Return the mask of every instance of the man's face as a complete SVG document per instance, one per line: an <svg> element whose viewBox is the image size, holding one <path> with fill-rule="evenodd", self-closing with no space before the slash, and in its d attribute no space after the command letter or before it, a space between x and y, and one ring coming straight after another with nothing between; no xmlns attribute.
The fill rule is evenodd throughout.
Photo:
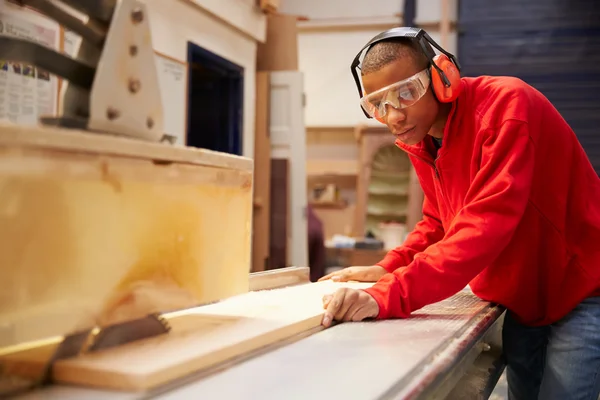
<svg viewBox="0 0 600 400"><path fill-rule="evenodd" d="M396 109L390 105L386 106L386 114L383 118L390 131L403 143L409 145L413 145L422 141L430 130L436 119L439 111L439 104L433 94L430 86L424 96L414 104L406 108ZM403 59L398 59L386 65L382 68L375 72L362 76L363 87L367 93L372 93L380 89L410 77L421 71L413 62Z"/></svg>

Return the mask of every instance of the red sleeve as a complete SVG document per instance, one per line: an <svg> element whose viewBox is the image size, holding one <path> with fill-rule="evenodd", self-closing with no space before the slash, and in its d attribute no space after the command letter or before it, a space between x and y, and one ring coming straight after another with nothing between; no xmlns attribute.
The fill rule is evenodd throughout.
<svg viewBox="0 0 600 400"><path fill-rule="evenodd" d="M407 237L402 245L389 251L386 255L383 260L376 264L384 268L390 273L401 267L404 267L410 264L416 254L422 252L431 245L441 240L444 234L437 207L437 205L425 197L423 204L423 218L420 222L416 224L414 229Z"/></svg>
<svg viewBox="0 0 600 400"><path fill-rule="evenodd" d="M510 120L503 123L498 130L488 132L482 147L480 169L471 184L465 198L464 205L454 218L443 239L415 256L409 265L384 276L374 286L365 290L376 299L380 309L378 319L407 317L416 310L449 297L461 290L487 266L493 262L508 244L525 210L528 201L534 168L535 149L525 122Z"/></svg>

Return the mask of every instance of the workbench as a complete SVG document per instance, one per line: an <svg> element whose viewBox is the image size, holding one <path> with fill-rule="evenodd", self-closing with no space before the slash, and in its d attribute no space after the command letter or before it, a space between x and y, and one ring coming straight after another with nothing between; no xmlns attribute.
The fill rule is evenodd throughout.
<svg viewBox="0 0 600 400"><path fill-rule="evenodd" d="M467 287L453 297L415 312L410 319L338 324L328 329L317 328L230 361L145 393L127 393L59 385L51 385L18 398L25 400L45 399L128 400L149 398L166 399L213 398L238 399L328 399L332 398L357 399L419 399L426 398L471 399L488 398L504 368L501 343L501 330L504 309L476 298ZM262 274L261 280L250 284L256 290L261 288L261 282L268 288L298 283L295 268Z"/></svg>

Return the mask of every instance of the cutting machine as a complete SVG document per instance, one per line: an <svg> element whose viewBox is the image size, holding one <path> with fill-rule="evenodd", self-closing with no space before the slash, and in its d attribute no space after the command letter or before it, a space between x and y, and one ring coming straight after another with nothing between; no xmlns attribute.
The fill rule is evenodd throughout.
<svg viewBox="0 0 600 400"><path fill-rule="evenodd" d="M74 1L21 0L17 3L37 9L84 38L75 59L24 39L0 36L0 59L29 63L63 78L59 116L42 117L38 126L0 124L0 397L59 399L110 399L223 397L228 398L487 398L502 370L500 331L503 308L479 300L466 289L450 299L420 310L407 320L339 324L324 331L320 325L322 295L336 288L336 283L310 283L306 266L249 274L251 244L253 160L232 155L172 145L172 138L163 133L163 116L146 6L137 0ZM64 3L89 16L86 23L70 14ZM147 360L125 366L128 360ZM152 370L149 363L164 363Z"/></svg>

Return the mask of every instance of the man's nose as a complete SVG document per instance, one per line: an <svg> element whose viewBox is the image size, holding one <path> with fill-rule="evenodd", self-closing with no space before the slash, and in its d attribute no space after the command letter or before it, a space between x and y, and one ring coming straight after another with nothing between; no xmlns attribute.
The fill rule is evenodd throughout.
<svg viewBox="0 0 600 400"><path fill-rule="evenodd" d="M403 110L396 109L396 108L390 105L387 105L387 109L386 112L387 116L387 120L386 121L388 125L392 125L393 126L402 124L406 119L406 115Z"/></svg>

